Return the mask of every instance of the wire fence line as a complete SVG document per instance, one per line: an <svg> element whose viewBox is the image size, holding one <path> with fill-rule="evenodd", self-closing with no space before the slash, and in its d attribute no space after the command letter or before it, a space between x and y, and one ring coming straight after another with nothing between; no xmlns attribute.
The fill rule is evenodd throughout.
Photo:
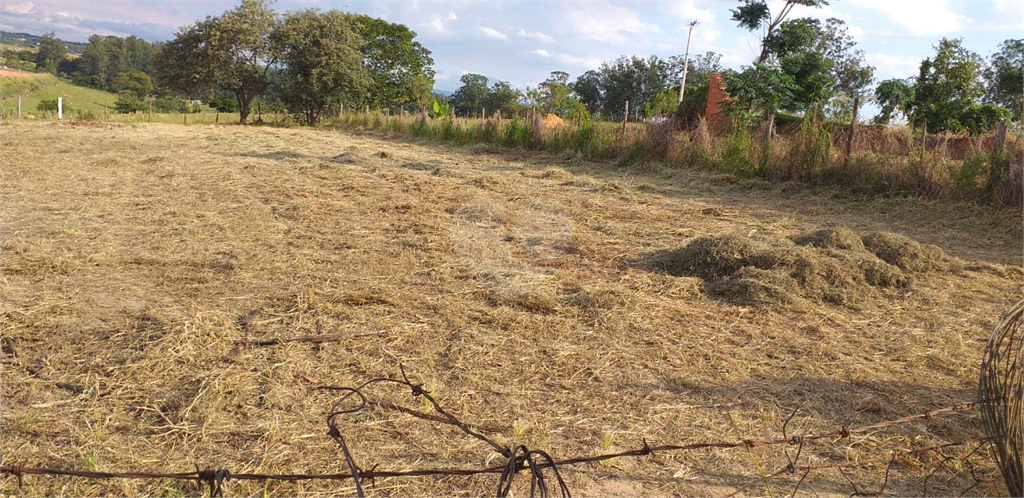
<svg viewBox="0 0 1024 498"><path fill-rule="evenodd" d="M630 450L592 456L580 456L556 460L546 452L519 445L510 448L495 441L445 410L432 395L419 384L411 382L400 364L401 378L374 378L356 387L321 386L316 389L343 394L332 405L326 419L328 434L338 445L349 469L347 473L307 474L232 473L229 469L200 469L197 464L195 471L172 473L148 472L102 472L10 465L0 466L0 474L15 476L20 489L25 475L65 476L90 479L166 479L192 481L208 485L210 496L224 496L224 483L229 480L284 481L294 482L312 480L353 481L357 496L365 497L363 484L379 478L408 478L438 476L470 476L490 474L500 475L495 493L499 498L508 496L517 475L528 474L530 479L530 496L552 496L552 478L560 496L568 498L571 493L560 471L561 467L602 462L619 458L640 457L661 453L714 449L754 448L774 446L783 447L788 464L771 473L761 473L761 481L752 485L768 485L769 480L785 475L801 475L790 495L795 496L807 476L813 471L836 469L850 485L851 496L882 496L889 483L889 474L898 457L931 453L941 455L939 463L924 480L924 495L927 495L928 479L941 469L956 474L946 464L957 461L969 468L974 482L963 494L983 483L991 483L999 479L979 477L968 459L991 442L989 438L975 439L923 448L894 451L882 458L815 465L799 464L805 443L823 439L840 440L912 422L977 409L978 403L968 402L855 428L845 427L819 434L788 435L787 427L800 408L795 409L782 424L782 437L774 439L702 442L683 444L649 445L645 439L640 446ZM399 471L377 470L377 465L367 469L357 464L337 423L338 417L361 411L370 403L364 389L379 383L409 388L413 397L423 397L437 413L419 413L406 409L401 411L422 419L454 425L465 434L487 444L505 459L504 464L477 468L418 469ZM878 491L861 490L843 469L879 464L888 460L883 481ZM943 450L972 444L978 445L963 457L946 456ZM733 496L750 487L736 489ZM789 451L794 446L796 455L791 457ZM379 404L385 408L397 408L386 404Z"/></svg>

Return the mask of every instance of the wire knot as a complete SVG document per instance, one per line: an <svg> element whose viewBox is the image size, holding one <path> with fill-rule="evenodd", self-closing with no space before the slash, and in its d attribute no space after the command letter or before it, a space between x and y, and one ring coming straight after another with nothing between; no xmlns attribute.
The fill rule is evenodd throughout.
<svg viewBox="0 0 1024 498"><path fill-rule="evenodd" d="M231 474L229 470L225 468L215 470L211 469L205 469L201 470L196 466L197 479L201 481L205 482L209 485L211 498L215 496L223 497L223 482L231 478Z"/></svg>
<svg viewBox="0 0 1024 498"><path fill-rule="evenodd" d="M10 466L9 472L15 476L17 480L19 490L22 486L22 482L23 470L22 466L18 465Z"/></svg>

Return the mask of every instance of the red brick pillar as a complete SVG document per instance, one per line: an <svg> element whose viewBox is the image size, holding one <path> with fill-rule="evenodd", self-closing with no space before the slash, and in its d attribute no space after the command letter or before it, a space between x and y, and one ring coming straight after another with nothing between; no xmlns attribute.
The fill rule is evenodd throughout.
<svg viewBox="0 0 1024 498"><path fill-rule="evenodd" d="M720 73L712 73L707 96L707 101L705 115L705 119L709 127L717 128L728 123L728 119L725 115L722 106L723 102L728 98L724 81Z"/></svg>

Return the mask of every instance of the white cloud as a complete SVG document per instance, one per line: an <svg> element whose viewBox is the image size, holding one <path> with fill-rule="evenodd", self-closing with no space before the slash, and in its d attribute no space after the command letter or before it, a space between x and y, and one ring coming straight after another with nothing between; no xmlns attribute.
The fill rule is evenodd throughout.
<svg viewBox="0 0 1024 498"><path fill-rule="evenodd" d="M489 27L478 27L479 31L487 38L501 40L509 40L508 36L501 32Z"/></svg>
<svg viewBox="0 0 1024 498"><path fill-rule="evenodd" d="M596 69L601 65L602 60L596 57L578 56L568 54L560 53L555 55L554 59L560 63L579 68Z"/></svg>
<svg viewBox="0 0 1024 498"><path fill-rule="evenodd" d="M709 23L715 20L715 15L711 10L699 8L695 5L699 3L692 0L683 1L672 0L660 2L661 9L669 14L688 21L696 20L702 23Z"/></svg>
<svg viewBox="0 0 1024 498"><path fill-rule="evenodd" d="M564 16L564 23L574 34L584 39L619 44L635 43L638 35L660 32L659 26L642 22L637 13L627 8L598 3L585 3L584 7L567 12ZM575 8L578 4L569 4Z"/></svg>
<svg viewBox="0 0 1024 498"><path fill-rule="evenodd" d="M847 25L848 33L853 39L854 41L859 42L864 40L865 33L864 29L858 26L853 26Z"/></svg>
<svg viewBox="0 0 1024 498"><path fill-rule="evenodd" d="M556 41L553 37L540 32L528 32L522 29L520 29L518 33L518 37L523 38L532 39L548 43Z"/></svg>
<svg viewBox="0 0 1024 498"><path fill-rule="evenodd" d="M721 31L716 29L708 28L703 29L695 28L695 40L699 40L705 43L711 43L715 42L720 37Z"/></svg>
<svg viewBox="0 0 1024 498"><path fill-rule="evenodd" d="M533 52L534 53L542 57L550 57L550 53L547 51L542 49L538 49Z"/></svg>
<svg viewBox="0 0 1024 498"><path fill-rule="evenodd" d="M892 55L880 53L869 53L864 55L868 64L876 67L875 77L879 81L892 78L905 78L914 76L918 74L921 61L920 59L908 56Z"/></svg>
<svg viewBox="0 0 1024 498"><path fill-rule="evenodd" d="M851 0L851 2L863 7L880 11L888 15L890 20L906 28L911 36L932 36L962 31L969 24L973 22L970 18L956 13L948 9L948 0Z"/></svg>
<svg viewBox="0 0 1024 498"><path fill-rule="evenodd" d="M26 1L24 2L14 2L6 3L3 7L3 11L6 12L16 14L27 14L32 12L34 6L33 2Z"/></svg>
<svg viewBox="0 0 1024 498"><path fill-rule="evenodd" d="M459 19L454 12L449 12L448 15L443 17L435 14L429 22L419 24L419 26L424 27L434 34L442 35L447 33L446 21L453 21Z"/></svg>

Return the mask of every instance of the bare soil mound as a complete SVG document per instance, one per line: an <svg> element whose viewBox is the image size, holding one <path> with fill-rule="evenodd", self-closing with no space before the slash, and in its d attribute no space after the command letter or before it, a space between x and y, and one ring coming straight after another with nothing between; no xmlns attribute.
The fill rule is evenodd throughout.
<svg viewBox="0 0 1024 498"><path fill-rule="evenodd" d="M819 230L790 238L758 237L732 234L700 237L681 249L658 255L654 265L675 276L699 277L705 281L704 289L709 294L740 305L797 305L805 300L852 306L876 289L905 288L913 284L912 274L924 275L930 272L957 271L963 267L960 261L947 255L937 246L919 243L902 235L886 232L877 232L861 237L846 226Z"/></svg>

